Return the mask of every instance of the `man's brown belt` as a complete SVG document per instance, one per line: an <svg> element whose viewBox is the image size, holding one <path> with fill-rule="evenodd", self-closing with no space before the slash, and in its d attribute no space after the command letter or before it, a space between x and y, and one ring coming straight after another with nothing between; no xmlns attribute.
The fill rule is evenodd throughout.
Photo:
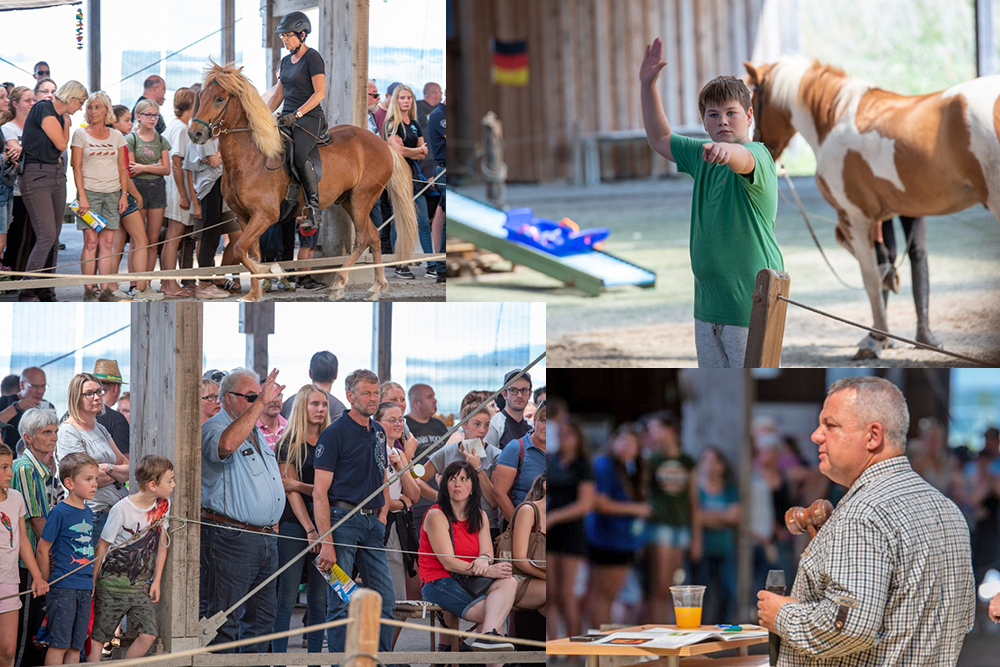
<svg viewBox="0 0 1000 667"><path fill-rule="evenodd" d="M273 527L269 526L264 527L247 524L224 515L218 514L202 507L202 517L217 522L236 526L243 529L264 534L268 534L273 532Z"/></svg>

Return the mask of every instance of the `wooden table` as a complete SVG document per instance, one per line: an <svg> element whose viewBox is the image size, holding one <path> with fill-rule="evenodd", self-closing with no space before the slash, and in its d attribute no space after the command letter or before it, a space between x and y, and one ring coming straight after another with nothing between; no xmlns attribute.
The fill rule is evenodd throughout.
<svg viewBox="0 0 1000 667"><path fill-rule="evenodd" d="M676 649L654 648L646 648L639 646L600 644L593 642L571 642L568 638L549 641L546 644L546 653L550 655L566 655L587 656L587 667L600 667L600 656L625 656L648 657L653 656L664 659L658 662L668 667L681 667L680 657L703 655L726 650L737 649L739 656L747 656L749 646L768 643L767 636L741 640L704 642ZM637 632L659 627L675 629L674 625L650 624L619 629L612 632ZM716 626L701 626L701 630L718 631ZM650 665L655 663L643 663L643 665Z"/></svg>

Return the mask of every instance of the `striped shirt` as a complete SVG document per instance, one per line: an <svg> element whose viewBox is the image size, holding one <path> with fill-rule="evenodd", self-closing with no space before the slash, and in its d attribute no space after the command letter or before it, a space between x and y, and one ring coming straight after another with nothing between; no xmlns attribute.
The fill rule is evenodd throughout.
<svg viewBox="0 0 1000 667"><path fill-rule="evenodd" d="M51 472L47 466L36 458L30 449L26 447L22 455L15 460L12 467L13 478L11 484L23 496L26 508L26 518L46 518L50 509L48 494L49 486L48 481L52 476ZM26 520L26 530L33 552L37 545L38 538L31 526L31 522ZM19 561L20 567L25 567L24 563Z"/></svg>
<svg viewBox="0 0 1000 667"><path fill-rule="evenodd" d="M969 530L959 508L914 472L906 457L899 456L872 465L860 475L803 554L791 594L797 601L780 608L774 626L783 639L778 667L946 667L957 663L965 634L973 629L975 598Z"/></svg>

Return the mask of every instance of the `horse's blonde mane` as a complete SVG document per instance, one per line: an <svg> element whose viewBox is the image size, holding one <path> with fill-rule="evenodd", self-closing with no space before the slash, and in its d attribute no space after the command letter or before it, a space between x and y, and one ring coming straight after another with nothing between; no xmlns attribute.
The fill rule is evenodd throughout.
<svg viewBox="0 0 1000 667"><path fill-rule="evenodd" d="M274 118L258 92L249 80L241 73L242 67L236 68L233 63L223 66L212 62L211 66L205 70L202 86L215 83L239 99L252 130L251 134L254 144L267 158L278 158L283 152L282 142Z"/></svg>

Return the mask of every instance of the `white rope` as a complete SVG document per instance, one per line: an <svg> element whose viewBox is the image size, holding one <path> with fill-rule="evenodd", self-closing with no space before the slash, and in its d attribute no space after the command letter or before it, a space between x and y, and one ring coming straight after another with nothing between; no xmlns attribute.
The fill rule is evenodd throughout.
<svg viewBox="0 0 1000 667"><path fill-rule="evenodd" d="M447 554L432 552L424 552L363 545L339 543L328 543L336 546L406 554L467 558L453 554ZM260 531L256 531L216 522L208 522L178 517L171 517L171 520L194 524L211 526L231 531L249 533L260 535ZM505 558L493 558L494 562L528 562L542 569L547 561L543 560ZM292 541L308 542L311 546L317 544L318 540L290 536L273 533L276 538Z"/></svg>

